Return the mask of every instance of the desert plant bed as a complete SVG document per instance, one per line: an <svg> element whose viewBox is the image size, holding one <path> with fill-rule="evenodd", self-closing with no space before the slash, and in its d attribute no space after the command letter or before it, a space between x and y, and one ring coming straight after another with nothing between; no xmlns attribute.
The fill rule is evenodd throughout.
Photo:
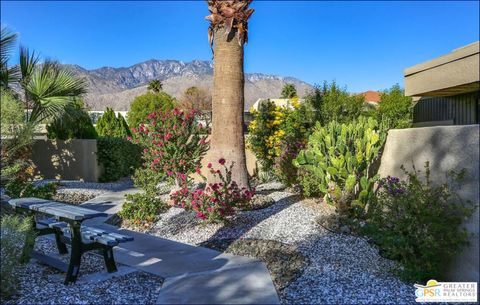
<svg viewBox="0 0 480 305"><path fill-rule="evenodd" d="M138 227L134 229L150 234L189 244L207 246L222 251L235 254L254 257L265 261L271 273L282 303L286 304L301 303L414 303L414 287L400 280L389 271L398 266L392 261L381 257L377 248L364 238L335 232L320 225L317 219L323 215L328 217L332 209L322 208L322 203L312 203L310 199L304 199L297 194L279 190L271 190L259 184L256 188L274 200L274 204L261 209L240 211L223 223L204 223L192 212L175 206L160 215L158 220L149 227ZM274 252L287 256L296 262L291 270L281 270L282 260Z"/></svg>

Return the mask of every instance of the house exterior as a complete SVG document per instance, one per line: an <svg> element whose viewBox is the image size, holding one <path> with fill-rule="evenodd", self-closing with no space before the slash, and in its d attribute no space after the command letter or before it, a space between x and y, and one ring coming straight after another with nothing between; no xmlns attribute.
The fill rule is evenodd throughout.
<svg viewBox="0 0 480 305"><path fill-rule="evenodd" d="M449 53L431 60L408 68L404 70L405 84L405 95L413 97L416 102L414 107L413 120L414 126L467 125L479 123L480 74L479 69L480 60L479 49L479 41L457 49Z"/></svg>
<svg viewBox="0 0 480 305"><path fill-rule="evenodd" d="M292 100L290 99L281 99L283 98L278 99L274 99L270 98L271 99L265 98L259 98L252 106L252 107L254 110L258 110L261 104L261 103L269 101L273 102L276 105L274 106L287 107L293 109L292 102ZM304 102L304 99L298 99L299 104L300 103Z"/></svg>

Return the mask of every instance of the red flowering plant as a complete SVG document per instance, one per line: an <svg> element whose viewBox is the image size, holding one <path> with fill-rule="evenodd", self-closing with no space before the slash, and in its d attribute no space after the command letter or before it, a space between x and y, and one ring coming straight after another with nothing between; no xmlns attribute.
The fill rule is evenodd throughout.
<svg viewBox="0 0 480 305"><path fill-rule="evenodd" d="M208 183L204 189L189 190L186 184L179 190L171 194L170 197L175 205L196 212L196 216L206 222L221 222L225 221L227 216L233 215L238 208L246 208L255 192L255 189L249 190L245 187L240 188L235 181L232 181L232 170L234 165L233 161L228 167L225 159L221 158L218 162L223 167L223 171L220 169L214 169L210 162L207 166L214 179L219 182L212 183Z"/></svg>
<svg viewBox="0 0 480 305"><path fill-rule="evenodd" d="M194 110L187 112L177 109L161 111L149 114L147 123L132 129L134 142L139 144L144 148L142 155L145 170L150 170L155 174L164 174L166 178L179 187L187 180L189 175L195 172L200 172L201 161L203 157L209 149L209 143L207 140L208 132L208 127L197 122L198 111Z"/></svg>

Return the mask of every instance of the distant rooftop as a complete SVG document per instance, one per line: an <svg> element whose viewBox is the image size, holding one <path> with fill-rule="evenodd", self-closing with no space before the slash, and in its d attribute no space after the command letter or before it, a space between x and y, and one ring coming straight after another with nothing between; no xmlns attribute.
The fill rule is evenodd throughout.
<svg viewBox="0 0 480 305"><path fill-rule="evenodd" d="M378 91L374 91L370 90L371 91L367 91L360 94L365 97L365 101L367 102L378 103L380 102L380 94Z"/></svg>

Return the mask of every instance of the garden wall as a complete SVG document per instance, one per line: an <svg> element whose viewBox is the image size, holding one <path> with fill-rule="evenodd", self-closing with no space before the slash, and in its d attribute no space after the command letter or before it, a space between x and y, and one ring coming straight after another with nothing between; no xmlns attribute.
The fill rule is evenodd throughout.
<svg viewBox="0 0 480 305"><path fill-rule="evenodd" d="M424 163L429 160L432 181L445 182L445 174L452 169L459 170L463 168L467 169L467 175L458 192L463 200L469 200L479 206L479 125L465 125L463 126L446 126L415 128L389 131L379 171L382 177L389 175L405 178L400 166L404 164L407 170L412 171L412 161L418 169L423 170ZM473 234L470 238L470 246L464 250L462 254L457 257L449 268L449 279L436 279L442 281L446 280L455 281L479 281L479 208L464 224L468 231Z"/></svg>
<svg viewBox="0 0 480 305"><path fill-rule="evenodd" d="M102 172L102 170L97 161L97 140L75 139L66 141L58 140L47 140L39 139L34 142L32 153L32 160L36 167L35 174L40 175L47 179L82 180L90 182L97 182Z"/></svg>

